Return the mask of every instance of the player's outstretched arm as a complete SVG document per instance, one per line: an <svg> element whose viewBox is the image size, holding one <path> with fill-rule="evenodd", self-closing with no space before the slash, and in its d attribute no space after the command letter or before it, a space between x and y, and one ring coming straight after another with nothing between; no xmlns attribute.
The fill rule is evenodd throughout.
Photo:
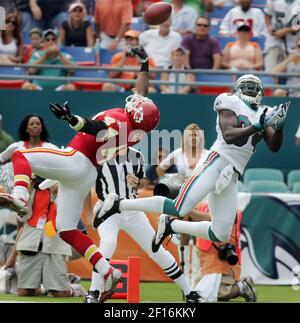
<svg viewBox="0 0 300 323"><path fill-rule="evenodd" d="M142 96L147 96L148 92L149 82L149 71L148 56L143 47L137 46L136 47L132 47L131 50L136 57L140 60L141 64L141 68L137 78L135 87L136 93Z"/></svg>
<svg viewBox="0 0 300 323"><path fill-rule="evenodd" d="M58 119L67 121L72 129L89 134L94 135L96 136L99 132L99 131L108 129L108 128L107 124L103 121L99 120L92 120L85 118L83 118L77 115L72 114L70 107L68 102L65 102L63 106L58 103L53 104L49 103L49 108Z"/></svg>
<svg viewBox="0 0 300 323"><path fill-rule="evenodd" d="M243 140L247 139L250 136L258 132L260 129L252 125L243 128L239 128L238 125L238 120L236 115L233 111L226 109L222 110L219 110L219 123L222 133L224 139L227 144L238 144Z"/></svg>

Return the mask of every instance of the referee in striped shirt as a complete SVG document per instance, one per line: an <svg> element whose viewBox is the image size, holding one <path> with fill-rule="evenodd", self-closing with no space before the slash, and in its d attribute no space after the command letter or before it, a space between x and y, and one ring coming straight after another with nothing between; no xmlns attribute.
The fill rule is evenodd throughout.
<svg viewBox="0 0 300 323"><path fill-rule="evenodd" d="M200 296L194 291L192 291L186 279L172 254L168 251L161 247L157 253L153 253L151 247L152 238L154 235L154 231L145 213L140 211L126 211L114 214L107 219L97 228L100 238L100 252L109 260L114 253L117 245L118 231L123 230L135 240L140 246L164 271L180 288L184 294L187 302L194 303L200 302ZM109 161L99 166L96 187L96 192L99 199L93 210L95 214L108 194L115 193L122 198L136 199L138 194L138 188L142 188L145 184L150 182L145 178L144 163L144 157L142 153L130 147L118 153L115 159ZM90 303L97 303L101 292L102 278L97 272L93 271L90 289L85 298L85 302Z"/></svg>

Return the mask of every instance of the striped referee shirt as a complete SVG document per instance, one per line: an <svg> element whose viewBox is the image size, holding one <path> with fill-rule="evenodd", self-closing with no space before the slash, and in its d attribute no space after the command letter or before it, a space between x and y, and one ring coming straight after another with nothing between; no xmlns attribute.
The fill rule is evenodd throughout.
<svg viewBox="0 0 300 323"><path fill-rule="evenodd" d="M121 198L132 199L136 198L138 194L137 189L132 187L128 185L126 179L127 175L134 175L140 179L145 178L144 161L144 157L142 153L137 150L133 148L129 147L126 155L118 155L115 159L108 161L102 165L98 167L98 174L96 184L96 192L99 199L103 201L109 193L114 193L118 194Z"/></svg>

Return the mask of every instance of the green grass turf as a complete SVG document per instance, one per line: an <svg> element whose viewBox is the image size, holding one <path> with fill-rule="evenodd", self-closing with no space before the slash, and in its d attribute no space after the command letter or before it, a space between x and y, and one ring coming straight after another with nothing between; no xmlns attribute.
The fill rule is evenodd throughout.
<svg viewBox="0 0 300 323"><path fill-rule="evenodd" d="M169 283L141 283L141 302L158 303L178 303L183 302L181 292L175 284ZM266 302L279 303L283 302L290 303L300 303L300 291L295 291L289 286L261 286L256 286L258 295L258 302ZM82 303L82 298L78 297L64 298L55 298L50 296L44 297L21 297L14 295L4 294L0 294L0 302L53 302L76 303ZM82 284L87 290L89 286L89 281L83 281ZM245 302L240 297L232 301L235 302ZM125 302L125 300L111 300L108 302Z"/></svg>

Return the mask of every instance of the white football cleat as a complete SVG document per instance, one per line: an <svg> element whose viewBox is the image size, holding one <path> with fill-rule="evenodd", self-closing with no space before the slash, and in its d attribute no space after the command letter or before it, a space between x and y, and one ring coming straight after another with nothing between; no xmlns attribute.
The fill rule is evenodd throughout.
<svg viewBox="0 0 300 323"><path fill-rule="evenodd" d="M18 214L22 216L27 215L28 211L28 201L27 201L21 197L19 197L17 198L10 194L6 193L0 193L0 206L9 208L10 209L14 211Z"/></svg>
<svg viewBox="0 0 300 323"><path fill-rule="evenodd" d="M153 238L152 243L152 250L155 254L157 252L160 246L167 236L172 235L174 232L171 227L171 222L175 220L175 218L171 218L171 217L165 214L162 214L159 219L158 227Z"/></svg>
<svg viewBox="0 0 300 323"><path fill-rule="evenodd" d="M112 267L111 267L107 273L103 276L104 282L104 291L105 292L101 293L100 299L100 303L102 303L106 300L112 296L117 285L121 278L122 274L123 273L119 270Z"/></svg>

